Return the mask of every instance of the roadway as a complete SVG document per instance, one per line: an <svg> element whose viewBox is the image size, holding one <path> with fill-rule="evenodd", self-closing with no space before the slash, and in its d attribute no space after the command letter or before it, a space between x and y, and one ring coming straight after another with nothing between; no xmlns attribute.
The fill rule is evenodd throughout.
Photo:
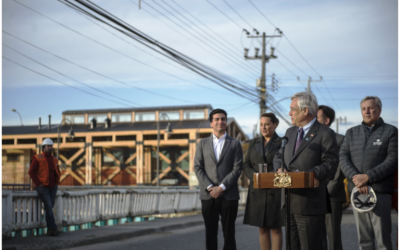
<svg viewBox="0 0 400 250"><path fill-rule="evenodd" d="M189 249L196 250L201 250L205 249L205 233L203 225L190 227L181 229L173 230L121 240L73 248L68 249L81 250L107 250L111 249L126 250L130 249L137 250L156 250L160 249L167 250L185 250ZM236 224L236 231L237 249L244 250L250 250L259 249L258 234L258 228L242 224L243 217L238 217ZM353 215L349 213L343 215L342 230L342 238L344 250L351 250L358 249L356 228ZM393 247L396 243L397 229L397 215L393 215L392 237ZM220 228L218 238L219 249L223 249L223 239L221 227Z"/></svg>

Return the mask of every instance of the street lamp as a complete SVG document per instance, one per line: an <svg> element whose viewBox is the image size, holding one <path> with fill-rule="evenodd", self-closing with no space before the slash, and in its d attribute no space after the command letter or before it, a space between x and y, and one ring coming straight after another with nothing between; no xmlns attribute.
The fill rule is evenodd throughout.
<svg viewBox="0 0 400 250"><path fill-rule="evenodd" d="M159 187L159 167L160 169L159 162L159 153L160 135L160 119L165 117L169 121L170 120L168 115L165 113L161 113L160 115L159 113L159 118L157 122L157 132L158 130L157 139L157 190ZM168 122L168 124L165 129L165 132L167 133L167 137L171 132L172 134L172 129L170 123Z"/></svg>
<svg viewBox="0 0 400 250"><path fill-rule="evenodd" d="M19 113L16 109L11 109L12 112L15 112L19 115L21 123L21 126L23 126L21 115Z"/></svg>
<svg viewBox="0 0 400 250"><path fill-rule="evenodd" d="M60 132L61 134L60 128L62 124L63 121L67 121L69 122L71 127L70 128L69 133L68 131L68 135L72 140L74 136L74 132L72 128L72 123L68 118L64 118L61 122L58 128L58 132L57 145L57 161L59 161L60 142ZM63 166L62 168L64 168Z"/></svg>

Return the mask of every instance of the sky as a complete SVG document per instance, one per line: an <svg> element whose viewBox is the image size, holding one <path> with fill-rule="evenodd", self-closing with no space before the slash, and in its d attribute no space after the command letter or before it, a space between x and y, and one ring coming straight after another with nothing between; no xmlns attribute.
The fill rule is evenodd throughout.
<svg viewBox="0 0 400 250"><path fill-rule="evenodd" d="M290 95L306 89L308 77L312 78L311 89L317 97L319 104L331 106L343 121L339 126L339 133L344 134L348 128L358 125L362 120L359 103L368 94L380 97L383 104L381 117L388 123L398 127L398 2L393 0L383 1L364 0L360 1L324 1L310 0L300 1L278 0L214 0L142 0L139 8L139 0L93 0L96 4L130 25L163 44L239 81L257 96L256 80L261 77L261 60L244 60L243 49L249 47L249 56L253 56L255 47L261 48L261 40L257 38L247 38L243 28L255 35L254 29L267 35L278 35L276 27L283 31L283 37L267 38L267 54L273 45L277 58L267 62L267 94L278 100L285 99L274 105L289 122ZM37 125L40 116L45 125L50 114L53 124L60 124L63 111L67 110L211 104L213 108L222 108L228 112L228 117L234 117L246 134L251 138L260 113L258 101L250 101L223 88L130 38L104 25L77 12L59 1L35 0L2 1L2 126L21 125L19 115L10 109L15 109L21 114L23 125ZM277 133L282 137L288 126L281 117ZM274 73L276 81L275 92L271 87L271 77ZM332 128L337 129L334 121Z"/></svg>

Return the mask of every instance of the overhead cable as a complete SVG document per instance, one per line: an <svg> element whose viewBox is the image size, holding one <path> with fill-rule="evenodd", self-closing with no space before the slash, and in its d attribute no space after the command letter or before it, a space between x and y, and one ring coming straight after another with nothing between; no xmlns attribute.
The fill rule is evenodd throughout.
<svg viewBox="0 0 400 250"><path fill-rule="evenodd" d="M77 90L93 96L103 99L105 99L112 102L120 104L125 106L132 107L132 106L116 101L100 96L97 95L92 93L78 88L68 84L60 81L48 76L38 72L14 61L4 56L1 56L5 59L17 65L42 76L67 86L73 88Z"/></svg>
<svg viewBox="0 0 400 250"><path fill-rule="evenodd" d="M258 74L258 71L255 71L255 69L241 60L237 61L237 60L234 55L237 55L238 58L240 56L227 47L219 41L213 36L199 26L196 26L196 24L180 12L170 5L167 1L163 0L162 1L163 3L184 18L189 22L192 24L199 30L208 37L211 39L208 41L221 50L215 50L223 56L228 56L233 59L231 60L236 60L235 63L240 63L240 65L245 67L251 70L257 74ZM190 28L191 28L191 26L185 22L179 19L177 20L179 20L183 23ZM233 52L234 53L230 53L229 51Z"/></svg>
<svg viewBox="0 0 400 250"><path fill-rule="evenodd" d="M190 81L188 81L164 71L147 64L129 56L112 48L97 41L96 40L84 35L81 33L58 22L51 18L50 18L43 14L19 2L15 0L16 3L18 3L23 6L46 18L70 30L77 34L82 36L98 44L111 50L115 52L139 63L154 69L163 73L171 76L178 79L188 82ZM151 93L167 98L184 102L193 103L195 102L184 100L179 98L175 98L161 94L148 90L147 90L137 87L134 88L140 89L149 93Z"/></svg>
<svg viewBox="0 0 400 250"><path fill-rule="evenodd" d="M293 48L307 64L318 76L322 78L322 77L311 65L297 49L285 34L284 36L285 38ZM277 28L260 10L249 0L249 1L262 16L276 28ZM323 82L330 96L333 98L332 95L327 85L323 79ZM334 99L333 100L336 106L343 115L343 113L339 106ZM324 95L323 97L325 98Z"/></svg>
<svg viewBox="0 0 400 250"><path fill-rule="evenodd" d="M242 27L231 18L222 11L211 2L212 1L206 0L209 4L210 4L221 13L234 23L241 29L243 29Z"/></svg>
<svg viewBox="0 0 400 250"><path fill-rule="evenodd" d="M94 17L92 13L90 17L94 18L115 28L119 31L124 30L123 34L127 34L129 32L131 38L141 42L150 44L153 46L150 48L164 55L171 57L176 61L180 62L184 66L219 85L220 86L244 98L251 100L248 96L252 96L259 97L254 92L250 92L231 83L225 80L223 75L215 70L173 49L152 38L146 34L131 26L113 17L113 15L91 2L86 2L79 0L75 1L90 11L120 27L121 28L117 28L103 20L99 20L99 17ZM60 2L67 2L79 8L82 8L66 0Z"/></svg>
<svg viewBox="0 0 400 250"><path fill-rule="evenodd" d="M226 52L225 48L220 46L211 40L207 41L212 44L215 46L210 46L209 45L209 44L200 37L185 29L188 33L192 35L197 39L212 49L219 54L220 54L224 57L226 57L229 61L233 63L234 64L229 64L235 66L238 70L243 70L243 68L239 65L237 60L228 52L226 54ZM191 26L184 21L183 21L165 8L160 4L156 2L155 2L159 7L166 11L190 29L191 29ZM226 77L233 81L235 81L240 85L246 88L250 89L255 90L255 88L253 88L246 83L240 82L228 75L224 74ZM191 23L194 24L191 20L182 15L181 14L181 13L172 7L167 3L165 1L161 1L165 4ZM254 69L245 64L244 64L241 59L239 62L254 72L257 73ZM245 71L246 75L249 71ZM252 78L253 76L248 75ZM202 29L203 33L205 32ZM218 48L213 47L216 46ZM204 33L207 34L208 36L208 33Z"/></svg>
<svg viewBox="0 0 400 250"><path fill-rule="evenodd" d="M21 55L26 58L30 59L31 61L35 62L40 65L63 76L80 84L90 88L103 94L111 96L115 98L120 99L126 102L141 106L144 106L139 104L114 95L108 92L106 92L91 86L87 84L83 83L68 76L52 68L47 66L28 56L3 43L2 44L2 45L15 52Z"/></svg>
<svg viewBox="0 0 400 250"><path fill-rule="evenodd" d="M254 28L254 26L253 26L240 15L226 0L223 0L228 6L229 7L244 21L245 22L252 28Z"/></svg>

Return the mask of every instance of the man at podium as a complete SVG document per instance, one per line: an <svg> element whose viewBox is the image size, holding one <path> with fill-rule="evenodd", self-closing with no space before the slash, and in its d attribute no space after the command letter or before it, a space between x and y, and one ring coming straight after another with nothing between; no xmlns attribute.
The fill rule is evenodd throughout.
<svg viewBox="0 0 400 250"><path fill-rule="evenodd" d="M316 118L318 111L318 103L314 94L310 92L299 92L292 96L289 115L293 126L287 130L285 136L289 138L283 157L281 151L276 154L274 160L274 168L279 172L283 172L282 165L282 159L290 172L313 172L314 176L321 184L315 188L290 189L290 238L292 249L299 249L303 250L316 249L323 249L322 236L325 225L325 214L330 211L330 203L327 194L326 183L326 179L336 172L338 165L338 145L336 141L334 131L318 122Z"/></svg>

